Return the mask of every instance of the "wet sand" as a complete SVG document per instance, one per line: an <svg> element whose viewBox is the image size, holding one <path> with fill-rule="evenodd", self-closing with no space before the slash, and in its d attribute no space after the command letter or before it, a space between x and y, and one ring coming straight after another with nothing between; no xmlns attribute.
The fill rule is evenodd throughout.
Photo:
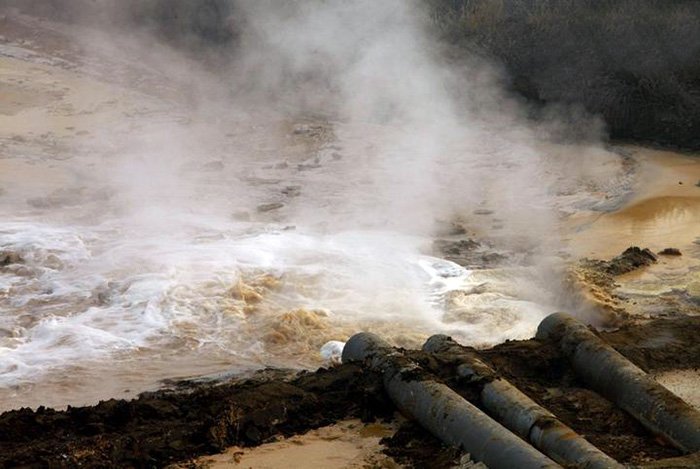
<svg viewBox="0 0 700 469"><path fill-rule="evenodd" d="M359 469L369 467L388 469L401 467L382 452L381 439L392 435L396 432L396 424L386 424L378 423L366 424L358 420L346 420L333 425L321 428L277 442L269 443L252 448L233 447L218 455L197 459L196 464L212 469L230 469L243 467L254 469L268 469L289 467L292 461L297 461L306 469Z"/></svg>
<svg viewBox="0 0 700 469"><path fill-rule="evenodd" d="M635 180L630 195L622 206L610 212L583 212L571 215L564 222L563 229L574 258L610 259L630 246L648 248L656 254L667 248L677 248L682 255L659 255L657 262L643 269L636 270L615 279L616 286L612 292L613 302L627 314L637 319L676 314L700 314L700 186L700 157L696 156L646 148L625 147L636 163Z"/></svg>
<svg viewBox="0 0 700 469"><path fill-rule="evenodd" d="M696 239L700 236L700 186L700 157L644 148L629 148L639 167L631 198L620 209L607 213L581 213L573 215L567 221L568 229L572 232L570 244L576 255L604 259L615 256L631 245L647 247L656 252L668 247L675 247L683 251L692 250Z"/></svg>
<svg viewBox="0 0 700 469"><path fill-rule="evenodd" d="M695 369L691 370L679 370L662 373L654 376L655 380L690 404L697 409L700 409L700 388L697 383L700 383L700 370Z"/></svg>

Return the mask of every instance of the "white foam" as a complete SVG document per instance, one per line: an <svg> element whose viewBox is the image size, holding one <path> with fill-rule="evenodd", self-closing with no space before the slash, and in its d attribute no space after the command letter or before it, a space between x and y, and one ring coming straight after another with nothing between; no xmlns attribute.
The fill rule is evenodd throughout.
<svg viewBox="0 0 700 469"><path fill-rule="evenodd" d="M26 223L0 225L0 248L19 251L32 271L23 273L12 269L0 275L3 290L14 292L0 303L5 311L1 326L19 333L0 342L3 387L40 378L42 373L95 360L113 359L144 347L169 349L175 339L186 337L190 344L212 344L244 361L256 357L264 363L280 361L260 348L259 337L249 336L245 315L225 313L229 290L245 272L267 273L294 280L290 287L275 293L272 305L281 312L301 308L326 311L329 322L353 331L372 323L401 324L397 331L448 332L464 340L484 343L531 334L542 313L542 308L517 296L518 277L500 272L469 271L450 261L417 254L430 241L425 238L378 231L346 231L332 234L298 231L270 230L268 225L256 233L230 222L215 223L205 218L202 230L136 233L127 226L106 225L65 227ZM449 294L464 292L456 310L463 310L462 319L446 319L445 306ZM60 259L61 268L45 267L49 254ZM29 325L19 326L26 314L33 318ZM202 236L202 232L217 232L218 236Z"/></svg>
<svg viewBox="0 0 700 469"><path fill-rule="evenodd" d="M342 361L342 353L345 346L345 342L337 341L334 340L326 342L321 348L320 351L320 355L323 359L325 361L331 364L340 364Z"/></svg>

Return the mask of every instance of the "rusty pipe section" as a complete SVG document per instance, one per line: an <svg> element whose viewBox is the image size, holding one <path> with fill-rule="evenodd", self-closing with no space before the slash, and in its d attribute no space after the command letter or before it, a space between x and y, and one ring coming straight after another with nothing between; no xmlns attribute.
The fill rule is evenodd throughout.
<svg viewBox="0 0 700 469"><path fill-rule="evenodd" d="M363 361L372 369L382 372L384 387L393 401L404 414L416 420L433 434L447 444L460 447L492 469L533 468L561 468L558 464L551 460L489 417L445 385L440 383L376 335L368 333L359 333L350 338L343 349L342 362Z"/></svg>
<svg viewBox="0 0 700 469"><path fill-rule="evenodd" d="M424 351L434 353L449 353L461 362L457 368L458 375L462 378L483 383L480 394L483 407L494 418L519 436L529 441L538 449L558 463L583 469L620 469L624 467L576 433L550 412L539 405L506 380L498 376L494 370L446 335L434 335L427 340L423 347Z"/></svg>
<svg viewBox="0 0 700 469"><path fill-rule="evenodd" d="M651 378L643 371L598 337L582 323L565 313L555 313L544 319L538 327L537 338L541 340L551 340L557 342L563 352L569 359L575 371L587 385L631 414L652 432L662 435L680 449L689 452L700 451L700 413L674 394Z"/></svg>

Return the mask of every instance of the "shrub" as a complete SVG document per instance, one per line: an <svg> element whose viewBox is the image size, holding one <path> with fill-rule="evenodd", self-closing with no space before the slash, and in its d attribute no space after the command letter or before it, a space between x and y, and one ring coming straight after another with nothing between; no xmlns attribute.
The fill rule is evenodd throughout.
<svg viewBox="0 0 700 469"><path fill-rule="evenodd" d="M696 149L700 148L700 17L700 2L680 0L427 0L431 8L431 18L437 33L457 49L478 48L502 62L508 71L512 88L535 101L583 105L588 111L601 115L605 120L613 138L644 140Z"/></svg>

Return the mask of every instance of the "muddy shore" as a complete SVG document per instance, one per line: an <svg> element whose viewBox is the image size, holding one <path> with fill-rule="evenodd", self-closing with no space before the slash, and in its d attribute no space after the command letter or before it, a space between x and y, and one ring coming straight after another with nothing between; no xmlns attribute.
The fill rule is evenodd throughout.
<svg viewBox="0 0 700 469"><path fill-rule="evenodd" d="M332 368L296 374L281 370L264 370L247 380L187 381L171 384L168 389L143 394L133 401L111 400L90 407L71 407L62 412L44 408L10 411L0 415L0 466L8 467L160 467L192 460L198 456L219 453L231 446L249 447L300 434L351 418L358 418L365 422L395 420L395 409L383 391L380 377L353 363ZM584 386L552 345L534 340L509 342L490 349L477 351L477 355L529 396L552 411L568 425L611 456L624 463L640 463L681 455L676 449L650 433L626 413ZM601 337L649 373L660 373L670 370L694 370L700 367L700 347L693 332L700 328L700 317L680 317L672 319L659 319L643 324L629 324L617 330L600 333ZM394 435L383 440L384 450L396 463L412 467L454 467L462 456L458 451L444 447L412 422L402 423ZM454 357L407 350L409 357L437 376L475 404L480 405L474 386L456 379Z"/></svg>

